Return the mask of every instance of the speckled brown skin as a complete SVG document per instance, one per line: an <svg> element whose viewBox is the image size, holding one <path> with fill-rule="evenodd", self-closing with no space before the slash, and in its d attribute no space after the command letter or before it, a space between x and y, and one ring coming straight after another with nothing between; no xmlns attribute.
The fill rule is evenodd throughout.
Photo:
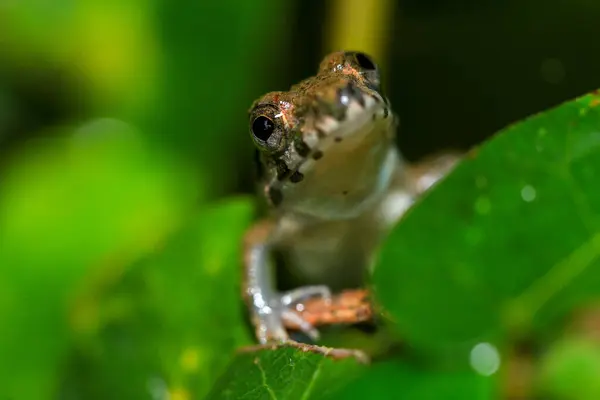
<svg viewBox="0 0 600 400"><path fill-rule="evenodd" d="M330 289L362 287L371 260L383 238L410 204L454 165L456 158L452 157L416 169L406 165L395 146L397 120L381 91L378 68L368 56L354 52L336 52L325 58L316 75L303 81L286 92L268 93L255 102L250 111L250 132L258 151L262 172L259 191L269 207L269 215L249 230L244 240L244 256L245 276L243 294L248 303L257 338L261 343L289 340L286 327L297 326L314 340L319 335L310 322L297 313L297 307L310 297L330 298ZM283 255L286 266L298 272L309 286L284 293L277 292L270 261L274 250ZM352 315L336 310L348 322L352 322Z"/></svg>
<svg viewBox="0 0 600 400"><path fill-rule="evenodd" d="M353 290L346 290L332 297L330 301L325 301L320 298L313 298L305 300L301 306L295 311L305 320L314 326L344 324L354 324L372 321L373 317L373 308L371 304L368 291L364 289L357 289ZM284 321L286 329L299 329L300 327L292 322Z"/></svg>
<svg viewBox="0 0 600 400"><path fill-rule="evenodd" d="M287 200L286 193L291 186L302 181L304 177L299 168L310 159L317 160L322 157L324 151L318 142L327 139L340 142L342 137L328 138L329 131L325 120L329 116L338 121L343 121L349 108L339 101L341 93L347 92L349 97L363 103L363 96L369 96L374 102L385 104L381 108L381 115L386 118L390 113L386 100L379 91L379 80L377 71L364 71L350 53L339 52L331 55L322 62L317 75L299 83L286 92L281 91L268 93L254 103L250 111L250 123L258 116L266 116L275 122L275 130L266 143L253 137L260 153L260 159L265 173L261 178L265 198L271 206L278 207ZM388 139L393 139L393 130L386 130L391 133Z"/></svg>

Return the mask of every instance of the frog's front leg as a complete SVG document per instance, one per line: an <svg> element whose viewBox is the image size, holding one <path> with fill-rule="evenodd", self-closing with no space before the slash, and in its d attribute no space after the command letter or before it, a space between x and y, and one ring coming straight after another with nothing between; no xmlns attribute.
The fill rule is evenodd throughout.
<svg viewBox="0 0 600 400"><path fill-rule="evenodd" d="M397 170L396 178L387 194L384 198L379 207L378 214L382 220L378 220L386 229L391 229L402 217L409 208L426 192L439 181L446 177L463 158L462 154L455 152L444 152L429 157L415 164L410 165L406 165Z"/></svg>
<svg viewBox="0 0 600 400"><path fill-rule="evenodd" d="M416 196L420 196L439 181L447 176L464 156L460 152L449 152L438 153L428 157L416 164L409 166L407 170L408 185L412 193Z"/></svg>
<svg viewBox="0 0 600 400"><path fill-rule="evenodd" d="M243 253L245 270L244 274L243 295L249 306L252 322L256 330L256 336L261 345L270 341L288 341L289 337L284 325L286 321L296 325L313 340L318 339L318 331L301 317L295 310L302 301L310 297L318 296L328 299L332 296L327 286L310 286L297 288L287 292L278 292L275 285L271 253L277 241L273 238L286 234L293 234L288 228L285 233L274 220L263 220L254 225L245 235Z"/></svg>

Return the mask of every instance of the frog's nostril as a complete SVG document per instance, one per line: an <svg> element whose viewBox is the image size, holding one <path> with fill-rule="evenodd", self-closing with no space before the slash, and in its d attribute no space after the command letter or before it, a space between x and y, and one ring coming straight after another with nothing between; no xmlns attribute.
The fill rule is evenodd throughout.
<svg viewBox="0 0 600 400"><path fill-rule="evenodd" d="M348 107L353 100L359 103L364 108L365 104L363 96L359 89L350 81L345 87L338 89L337 96L338 100L341 104Z"/></svg>

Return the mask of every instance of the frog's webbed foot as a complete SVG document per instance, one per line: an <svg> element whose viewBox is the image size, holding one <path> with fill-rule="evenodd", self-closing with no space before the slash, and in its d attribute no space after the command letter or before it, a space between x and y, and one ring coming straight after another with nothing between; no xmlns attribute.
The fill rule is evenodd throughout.
<svg viewBox="0 0 600 400"><path fill-rule="evenodd" d="M319 331L314 326L302 318L298 312L304 308L303 301L312 297L320 297L328 301L331 299L331 292L327 286L307 286L294 289L286 292L274 294L267 300L263 307L257 307L256 309L254 325L256 326L256 335L259 341L264 344L271 341L284 342L290 340L285 325L294 325L311 339L316 341L319 337Z"/></svg>
<svg viewBox="0 0 600 400"><path fill-rule="evenodd" d="M261 345L270 342L285 342L290 340L286 326L291 326L298 329L313 340L317 340L319 336L318 331L302 317L301 312L304 308L303 302L310 298L319 297L327 301L331 300L331 294L329 288L325 286L306 286L283 292L277 292L269 260L271 249L271 237L282 236L274 231L278 227L272 220L263 220L251 228L244 237L244 254L245 280L242 287L244 296L248 301L253 325L256 329L256 336Z"/></svg>

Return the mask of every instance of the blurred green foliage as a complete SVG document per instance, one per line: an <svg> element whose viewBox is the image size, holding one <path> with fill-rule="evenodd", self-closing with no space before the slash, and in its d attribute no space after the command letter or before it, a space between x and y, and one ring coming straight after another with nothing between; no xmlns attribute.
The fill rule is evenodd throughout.
<svg viewBox="0 0 600 400"><path fill-rule="evenodd" d="M577 336L559 340L553 344L543 359L538 381L539 391L545 396L567 399L589 400L596 399L600 396L600 383L598 379L600 372L600 349L597 341Z"/></svg>
<svg viewBox="0 0 600 400"><path fill-rule="evenodd" d="M241 387L248 398L264 396L265 386L251 387L261 379L291 396L322 397L339 389L341 398L385 398L392 391L397 398L490 398L502 381L475 369L465 353L473 350L472 336L494 343L504 358L511 339L538 329L545 351L533 380L540 393L553 398L595 398L598 349L593 339L562 335L561 319L582 299L596 296L594 267L570 277L595 254L596 205L594 154L599 115L590 96L511 130L487 146L420 205L394 233L383 254L376 282L378 293L412 348L394 359L365 367L292 352L235 353L236 348L253 342L239 294L239 239L254 217L253 199L237 195L251 188L251 149L245 112L254 98L266 91L283 89L312 73L322 54L322 27L343 2L255 0L250 2L54 0L0 1L0 387L0 399L198 399L208 394L233 393ZM502 125L596 86L598 58L594 47L600 9L590 2L523 2L410 1L387 13L394 26L377 26L377 32L390 35L384 69L390 96L403 120L402 148L411 159L440 146L470 146ZM579 154L566 172L544 167L567 149ZM548 280L538 280L549 264L565 273ZM561 257L588 240L590 245L572 259ZM543 225L539 218L564 218L559 227ZM523 189L535 188L535 201L523 203ZM369 349L370 335L356 335L351 339ZM255 357L260 357L267 378L257 375ZM482 357L493 364L495 355L485 346ZM496 228L517 217L510 231ZM494 243L481 242L494 231ZM476 186L484 174L488 186ZM438 312L452 305L455 313ZM457 212L441 215L450 206ZM449 349L439 344L455 341Z"/></svg>
<svg viewBox="0 0 600 400"><path fill-rule="evenodd" d="M239 300L240 267L239 239L250 222L253 215L250 199L239 197L210 207L190 219L182 229L154 254L134 264L115 282L87 290L79 300L72 315L79 345L63 382L62 392L67 398L75 392L78 398L93 399L120 398L126 399L144 398L150 395L160 398L176 397L177 393L184 398L199 398L204 394L227 364L229 354L239 347L252 343ZM105 296L100 298L96 295L106 290Z"/></svg>
<svg viewBox="0 0 600 400"><path fill-rule="evenodd" d="M261 55L278 47L285 36L270 37L263 27L261 15L284 15L286 5L267 0L248 3L157 2L39 1L0 4L0 137L2 160L0 174L0 325L0 377L3 398L147 398L155 395L198 399L207 391L234 348L249 341L239 300L238 241L254 214L249 198L218 206L205 203L235 185L236 161L250 148L246 142L244 113L254 96L256 76L261 76Z"/></svg>

